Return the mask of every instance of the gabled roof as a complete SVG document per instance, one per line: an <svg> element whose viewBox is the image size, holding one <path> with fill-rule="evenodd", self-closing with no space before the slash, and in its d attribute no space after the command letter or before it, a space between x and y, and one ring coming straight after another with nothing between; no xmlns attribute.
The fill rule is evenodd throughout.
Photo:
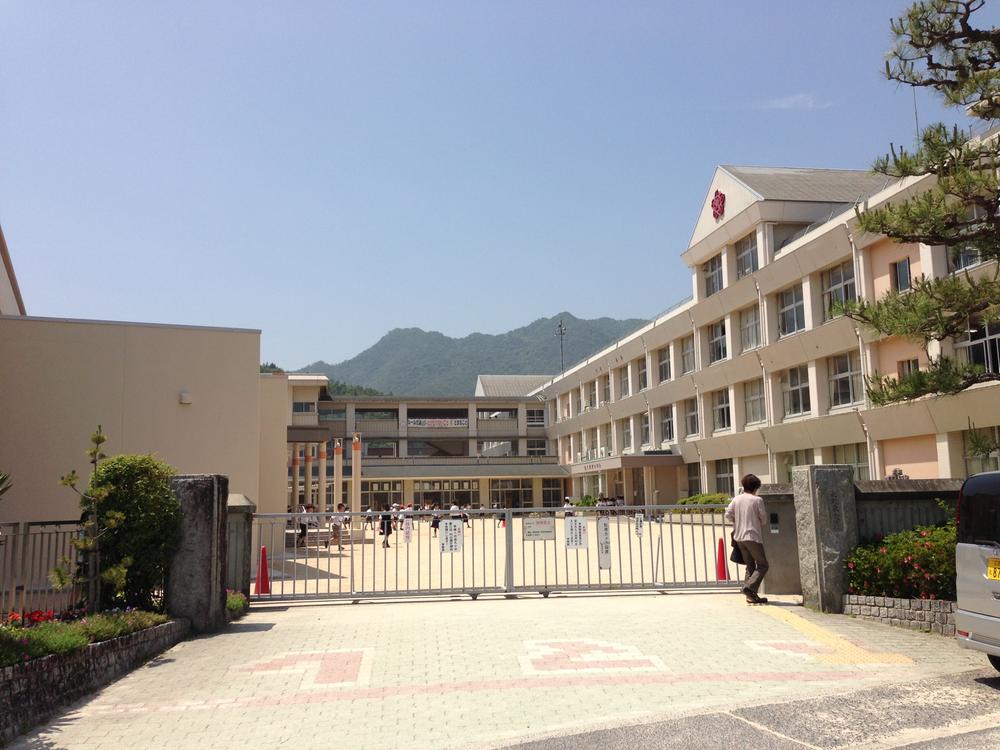
<svg viewBox="0 0 1000 750"><path fill-rule="evenodd" d="M478 375L475 395L490 397L518 397L525 396L549 380L552 376L544 375Z"/></svg>
<svg viewBox="0 0 1000 750"><path fill-rule="evenodd" d="M0 310L0 314L20 315L22 316L26 315L24 303L19 288L12 263L1 227L0 228L0 283L5 279L8 285L16 306L16 310Z"/></svg>
<svg viewBox="0 0 1000 750"><path fill-rule="evenodd" d="M798 201L834 203L859 203L863 198L888 186L890 181L886 177L863 170L771 167L721 165L721 168L755 192L764 200Z"/></svg>

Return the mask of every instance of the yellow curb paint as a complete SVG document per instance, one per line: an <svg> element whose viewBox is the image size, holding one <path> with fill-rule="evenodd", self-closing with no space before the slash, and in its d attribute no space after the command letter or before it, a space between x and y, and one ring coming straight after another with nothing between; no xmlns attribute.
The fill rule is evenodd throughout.
<svg viewBox="0 0 1000 750"><path fill-rule="evenodd" d="M816 654L812 656L816 661L827 664L845 665L864 664L913 664L913 660L904 655L892 653L882 653L870 651L854 644L839 635L784 608L765 606L754 608L759 612L788 625L801 633L811 640L825 645L832 649L832 653Z"/></svg>

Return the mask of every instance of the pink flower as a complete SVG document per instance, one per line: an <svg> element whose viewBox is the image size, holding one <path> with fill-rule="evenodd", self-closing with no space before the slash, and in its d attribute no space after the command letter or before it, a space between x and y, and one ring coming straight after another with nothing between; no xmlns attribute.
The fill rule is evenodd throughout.
<svg viewBox="0 0 1000 750"><path fill-rule="evenodd" d="M853 569L855 568L855 564L852 562L848 562L847 566L848 566L849 569Z"/></svg>

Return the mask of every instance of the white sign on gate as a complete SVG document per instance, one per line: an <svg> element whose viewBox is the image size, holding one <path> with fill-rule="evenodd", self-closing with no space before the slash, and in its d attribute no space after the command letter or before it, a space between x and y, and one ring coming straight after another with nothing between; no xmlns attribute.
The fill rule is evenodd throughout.
<svg viewBox="0 0 1000 750"><path fill-rule="evenodd" d="M533 518L527 517L523 519L522 525L524 541L555 540L555 520L554 516L545 516L547 517Z"/></svg>
<svg viewBox="0 0 1000 750"><path fill-rule="evenodd" d="M605 516L597 518L597 545L599 569L610 570L612 566L610 528L610 519Z"/></svg>
<svg viewBox="0 0 1000 750"><path fill-rule="evenodd" d="M413 519L410 515L403 518L403 541L408 544L412 542L413 526Z"/></svg>
<svg viewBox="0 0 1000 750"><path fill-rule="evenodd" d="M565 543L567 549L586 549L588 545L587 542L587 532L586 519L579 517L569 517L564 519Z"/></svg>
<svg viewBox="0 0 1000 750"><path fill-rule="evenodd" d="M634 532L636 537L642 537L644 528L644 514L640 512L636 512L634 519Z"/></svg>
<svg viewBox="0 0 1000 750"><path fill-rule="evenodd" d="M460 519L442 519L440 522L439 531L440 549L441 553L450 553L461 552L463 548L463 521Z"/></svg>

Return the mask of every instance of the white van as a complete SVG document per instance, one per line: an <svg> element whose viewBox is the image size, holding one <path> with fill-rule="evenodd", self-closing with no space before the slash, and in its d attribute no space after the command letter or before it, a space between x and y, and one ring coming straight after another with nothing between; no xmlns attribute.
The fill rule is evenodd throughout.
<svg viewBox="0 0 1000 750"><path fill-rule="evenodd" d="M957 640L961 646L985 652L991 664L1000 671L1000 472L988 472L969 477L963 484L956 511L957 521L956 574L957 596L955 619Z"/></svg>

